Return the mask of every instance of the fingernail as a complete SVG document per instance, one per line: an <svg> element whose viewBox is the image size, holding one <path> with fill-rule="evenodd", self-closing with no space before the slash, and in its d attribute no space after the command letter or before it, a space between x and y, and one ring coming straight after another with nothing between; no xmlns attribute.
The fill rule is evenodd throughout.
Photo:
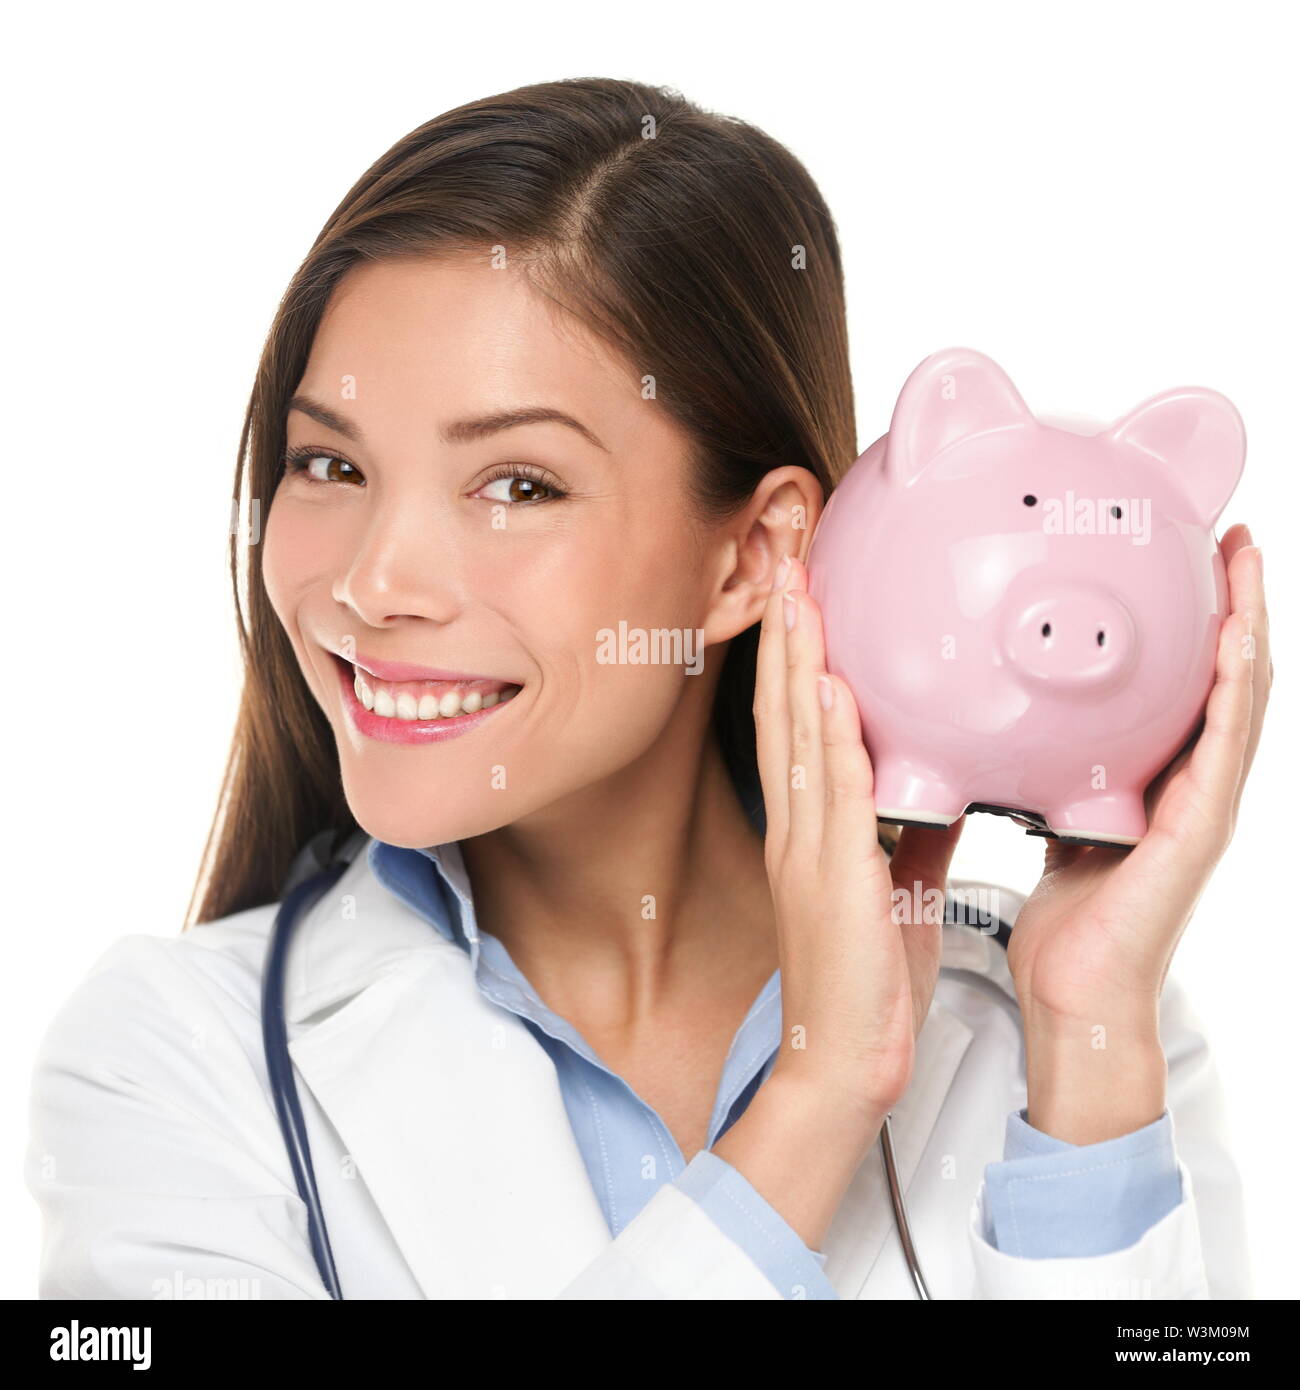
<svg viewBox="0 0 1300 1390"><path fill-rule="evenodd" d="M776 570L773 582L773 589L780 589L784 583L789 572L790 564L788 556L783 556Z"/></svg>
<svg viewBox="0 0 1300 1390"><path fill-rule="evenodd" d="M818 677L819 697L823 710L828 711L832 708L834 700L834 689L828 677L824 675Z"/></svg>
<svg viewBox="0 0 1300 1390"><path fill-rule="evenodd" d="M784 594L784 603L785 625L788 630L792 630L795 624L797 613L793 590Z"/></svg>
<svg viewBox="0 0 1300 1390"><path fill-rule="evenodd" d="M1242 528L1244 535L1246 545L1254 545L1253 536L1248 525L1243 523Z"/></svg>

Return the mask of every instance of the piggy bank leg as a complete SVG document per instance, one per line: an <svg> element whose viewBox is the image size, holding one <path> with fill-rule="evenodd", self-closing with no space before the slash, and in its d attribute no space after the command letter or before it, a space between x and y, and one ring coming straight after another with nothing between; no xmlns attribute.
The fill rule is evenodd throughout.
<svg viewBox="0 0 1300 1390"><path fill-rule="evenodd" d="M887 821L928 826L948 826L959 818L965 810L966 800L955 788L955 784L940 773L902 760L894 760L884 757L874 767L874 796L877 818Z"/></svg>
<svg viewBox="0 0 1300 1390"><path fill-rule="evenodd" d="M1048 810L1045 816L1048 826L1061 840L1069 842L1086 842L1101 845L1134 845L1146 834L1147 824L1142 794L1131 791L1109 791L1069 805Z"/></svg>

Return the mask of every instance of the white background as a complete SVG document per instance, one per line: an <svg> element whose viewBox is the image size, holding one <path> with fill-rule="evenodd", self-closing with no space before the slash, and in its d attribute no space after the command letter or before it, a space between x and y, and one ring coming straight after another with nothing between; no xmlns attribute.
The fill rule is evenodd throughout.
<svg viewBox="0 0 1300 1390"><path fill-rule="evenodd" d="M1175 962L1200 1011L1228 1089L1236 1155L1246 1181L1257 1293L1296 1297L1296 1006L1300 904L1287 877L1295 788L1297 354L1297 41L1288 5L1101 3L1082 4L510 5L225 3L196 9L141 5L30 7L8 20L7 139L6 512L8 811L4 896L10 949L0 1101L0 1228L6 1230L0 1296L34 1295L39 1219L21 1180L29 1072L42 1028L97 955L119 935L178 931L213 806L236 705L236 646L224 559L235 451L260 346L283 288L324 220L358 175L398 138L444 109L529 82L597 74L671 85L701 105L759 124L805 162L832 206L844 248L861 446L882 433L905 375L932 350L965 343L1001 362L1032 407L1112 418L1165 387L1204 383L1229 395L1245 418L1250 446L1245 477L1220 526L1247 519L1265 555L1277 676L1271 716L1233 845L1204 896ZM955 872L1030 889L1041 865L1041 845L998 817L971 817Z"/></svg>

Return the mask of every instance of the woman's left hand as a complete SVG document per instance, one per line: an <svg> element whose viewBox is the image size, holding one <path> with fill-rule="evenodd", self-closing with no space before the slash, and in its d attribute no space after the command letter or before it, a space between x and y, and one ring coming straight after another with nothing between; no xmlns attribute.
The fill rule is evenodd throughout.
<svg viewBox="0 0 1300 1390"><path fill-rule="evenodd" d="M1200 734L1159 776L1147 792L1149 832L1129 851L1048 843L1043 877L1017 917L1007 955L1025 1021L1030 1125L1050 1135L1080 1145L1129 1133L1158 1119L1165 1109L1166 1064L1158 1033L1159 997L1174 950L1210 875L1231 840L1244 785L1258 744L1272 677L1260 552L1244 524L1229 529L1221 546L1227 568L1230 610L1220 632L1215 680Z"/></svg>

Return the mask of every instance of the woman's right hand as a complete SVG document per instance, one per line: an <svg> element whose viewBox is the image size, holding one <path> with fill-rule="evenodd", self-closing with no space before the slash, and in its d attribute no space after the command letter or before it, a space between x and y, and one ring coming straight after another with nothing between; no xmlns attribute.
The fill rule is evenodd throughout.
<svg viewBox="0 0 1300 1390"><path fill-rule="evenodd" d="M781 975L783 1038L776 1066L742 1117L713 1149L734 1164L812 1247L817 1245L886 1116L902 1095L911 1077L915 1040L930 1006L941 956L943 899L948 869L964 820L946 829L905 828L892 858L878 844L872 772L852 694L844 680L826 673L821 614L807 590L806 568L792 558L778 575L762 621L754 705L759 766L767 819L765 859L776 914ZM907 909L896 915L894 889L902 889Z"/></svg>
<svg viewBox="0 0 1300 1390"><path fill-rule="evenodd" d="M892 858L879 845L873 795L873 774L852 692L841 678L827 673L820 611L807 590L807 570L793 557L775 583L762 623L755 695L758 758L767 818L765 858L777 918L784 1038L776 1072L836 1095L877 1125L904 1093L911 1076L914 1042L930 1006L941 957L943 903L949 866L963 822L946 829L905 828Z"/></svg>

